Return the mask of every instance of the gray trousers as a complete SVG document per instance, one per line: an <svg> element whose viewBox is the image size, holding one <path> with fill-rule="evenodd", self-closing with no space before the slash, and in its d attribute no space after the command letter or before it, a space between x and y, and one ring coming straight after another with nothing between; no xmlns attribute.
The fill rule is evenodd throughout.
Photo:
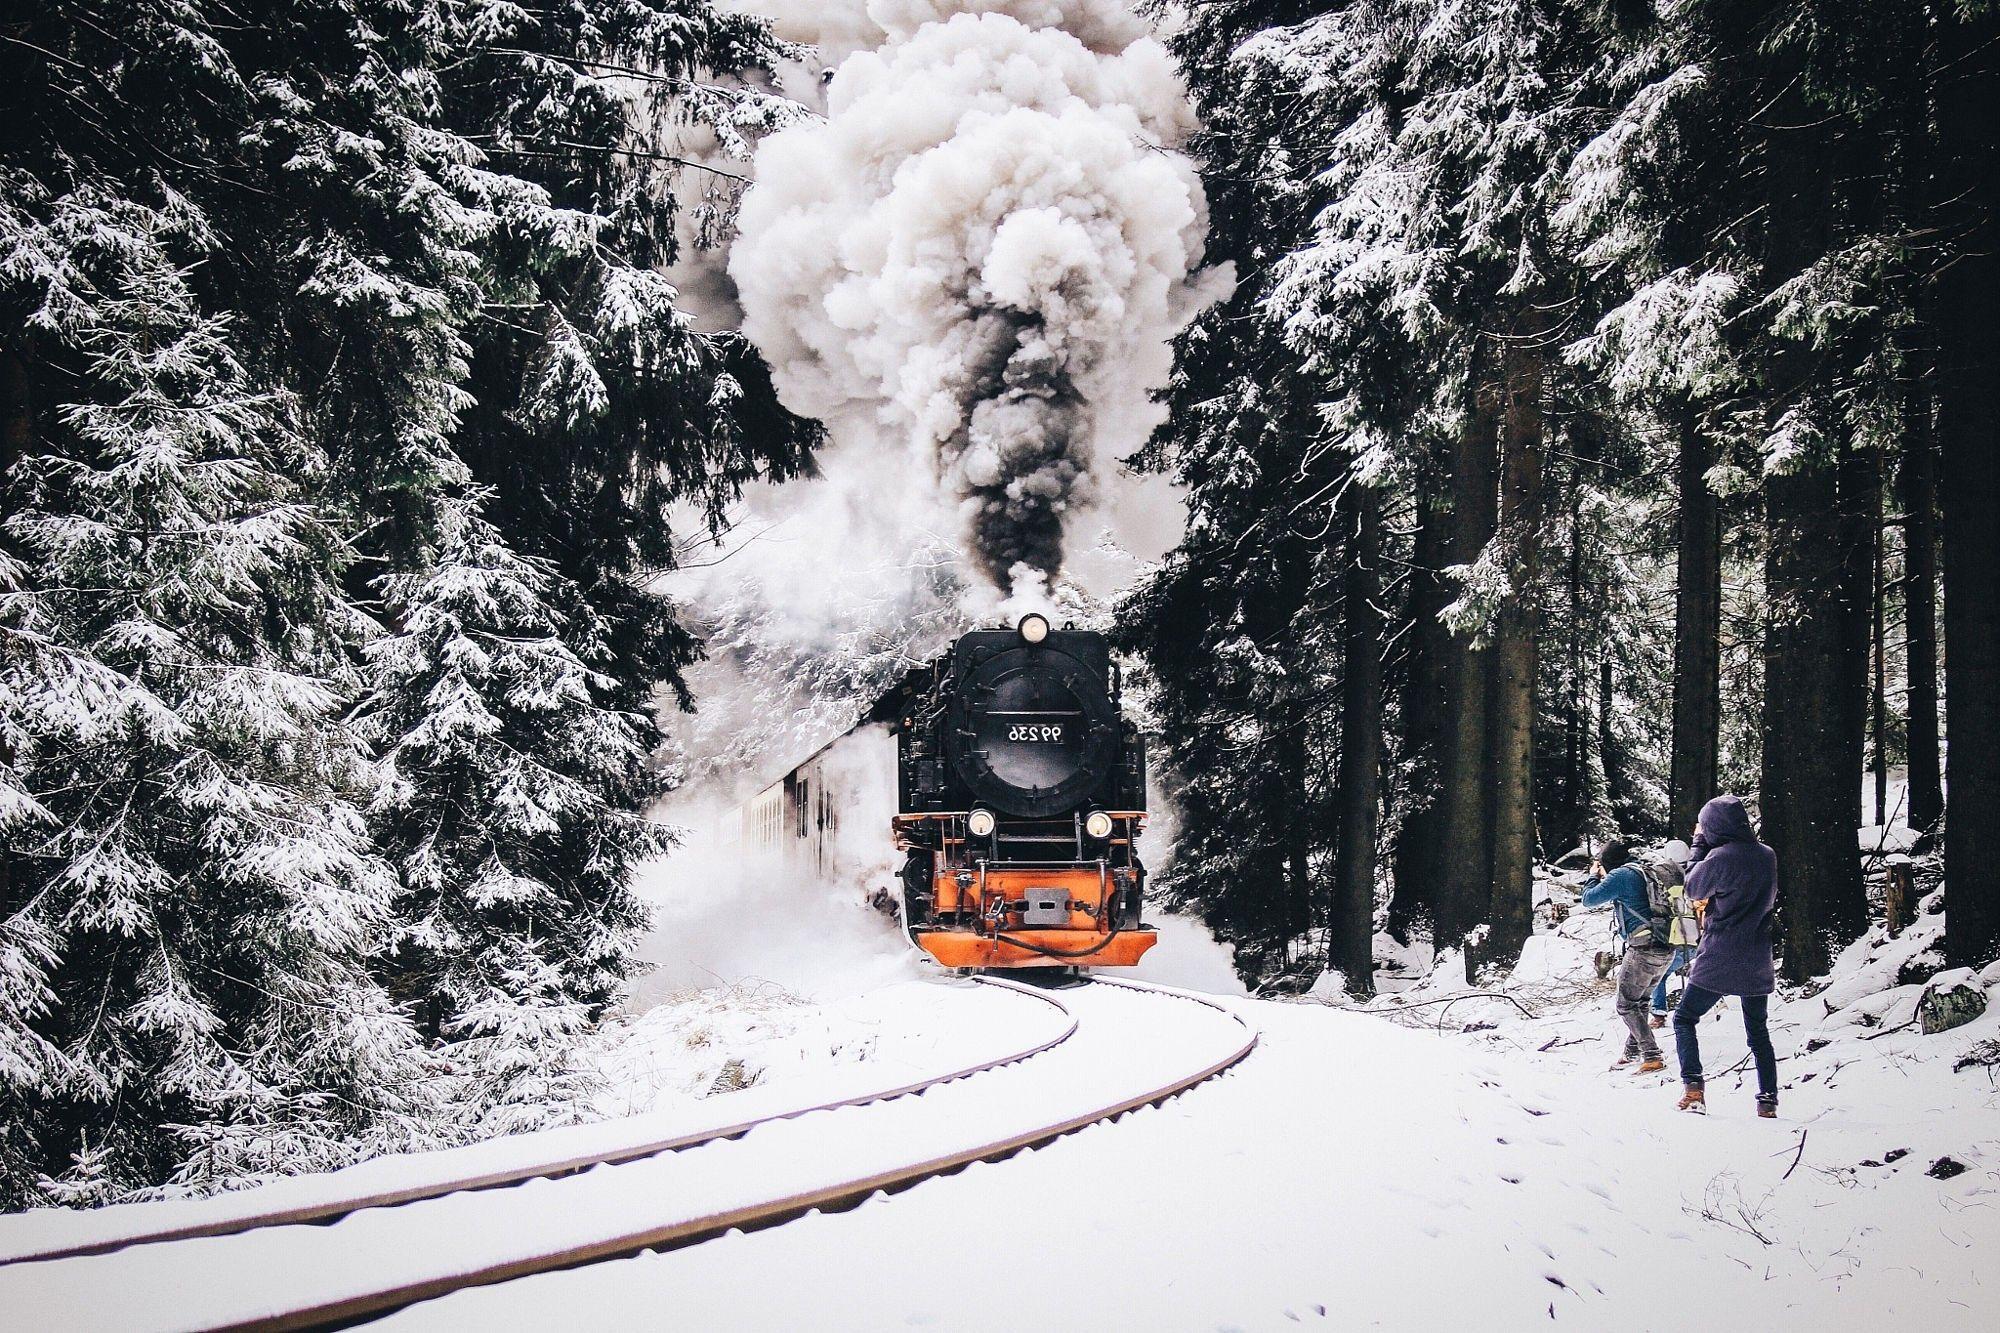
<svg viewBox="0 0 2000 1333"><path fill-rule="evenodd" d="M1617 974L1617 1011L1628 1030L1624 1051L1625 1058L1658 1059L1662 1052L1649 1024L1652 989L1672 966L1675 954L1673 946L1634 942L1628 944Z"/></svg>

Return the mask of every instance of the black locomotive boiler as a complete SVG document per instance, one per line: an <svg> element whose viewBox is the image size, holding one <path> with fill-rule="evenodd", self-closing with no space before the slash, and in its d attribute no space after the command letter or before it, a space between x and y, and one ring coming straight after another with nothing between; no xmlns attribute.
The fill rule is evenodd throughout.
<svg viewBox="0 0 2000 1333"><path fill-rule="evenodd" d="M914 942L945 965L957 968L1120 966L1135 964L1158 938L1143 922L1145 873L1135 848L1147 811L1143 740L1121 711L1121 676L1103 634L1054 627L1040 614L1029 614L1012 629L969 631L933 663L912 673L886 703L897 736L899 812L892 818L896 845L907 854L902 871L903 916Z"/></svg>

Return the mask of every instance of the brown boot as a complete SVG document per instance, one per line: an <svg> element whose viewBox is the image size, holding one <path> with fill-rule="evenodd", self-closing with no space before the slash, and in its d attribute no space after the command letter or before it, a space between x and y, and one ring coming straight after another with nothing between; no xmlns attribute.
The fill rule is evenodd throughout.
<svg viewBox="0 0 2000 1333"><path fill-rule="evenodd" d="M1667 1019L1665 1015L1661 1014L1653 1014L1650 1019L1650 1027L1654 1030L1662 1030L1666 1027Z"/></svg>
<svg viewBox="0 0 2000 1333"><path fill-rule="evenodd" d="M1757 1102L1757 1114L1759 1118L1766 1118L1773 1119L1777 1118L1777 1103L1774 1097L1768 1100L1760 1096Z"/></svg>
<svg viewBox="0 0 2000 1333"><path fill-rule="evenodd" d="M1700 1085L1684 1085L1684 1093L1678 1104L1678 1110L1705 1113L1705 1087Z"/></svg>
<svg viewBox="0 0 2000 1333"><path fill-rule="evenodd" d="M1663 1058L1656 1056L1648 1058L1641 1062L1633 1072L1636 1075L1643 1075L1661 1071L1665 1068Z"/></svg>

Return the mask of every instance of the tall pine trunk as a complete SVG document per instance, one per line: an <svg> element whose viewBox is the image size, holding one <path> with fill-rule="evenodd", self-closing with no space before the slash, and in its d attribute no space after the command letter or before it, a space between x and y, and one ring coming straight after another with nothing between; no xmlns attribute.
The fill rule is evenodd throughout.
<svg viewBox="0 0 2000 1333"><path fill-rule="evenodd" d="M1678 468L1680 511L1670 773L1670 832L1686 838L1693 830L1702 805L1719 791L1721 565L1720 507L1705 478L1715 461L1714 443L1689 414L1684 414Z"/></svg>
<svg viewBox="0 0 2000 1333"><path fill-rule="evenodd" d="M1632 789L1624 758L1617 741L1614 722L1615 684L1614 662L1608 646L1600 647L1597 670L1598 674L1596 699L1597 747L1601 769L1604 807L1613 813L1630 807Z"/></svg>
<svg viewBox="0 0 2000 1333"><path fill-rule="evenodd" d="M1349 993L1362 998L1373 993L1373 916L1376 863L1376 839L1382 743L1382 619L1375 604L1379 591L1379 500L1372 488L1350 483L1347 498L1353 509L1344 573L1343 678L1341 716L1341 748L1338 777L1338 835L1330 927L1332 964L1343 973Z"/></svg>
<svg viewBox="0 0 2000 1333"><path fill-rule="evenodd" d="M0 342L0 522L11 516L13 478L11 474L15 462L26 454L32 443L33 425L29 370L25 361L12 346ZM0 824L0 921L11 917L16 907L13 885L14 830ZM0 727L0 766L12 769L17 757L4 727Z"/></svg>
<svg viewBox="0 0 2000 1333"><path fill-rule="evenodd" d="M1931 828L1944 812L1939 727L1937 640L1936 467L1931 398L1926 388L1913 389L1906 414L1906 449L1900 472L1903 511L1906 716L1908 763L1908 820L1918 830Z"/></svg>
<svg viewBox="0 0 2000 1333"><path fill-rule="evenodd" d="M1440 855L1442 871L1437 907L1436 945L1440 948L1458 946L1466 933L1486 918L1492 896L1493 856L1490 835L1488 740L1490 653L1483 635L1455 631L1450 634L1446 688L1446 728L1440 801ZM1469 411L1452 450L1451 562L1470 565L1493 536L1497 520L1497 442L1499 397L1497 387L1484 379L1475 356Z"/></svg>
<svg viewBox="0 0 2000 1333"><path fill-rule="evenodd" d="M1855 840L1866 678L1866 601L1852 604L1852 526L1842 516L1844 457L1852 447L1831 421L1823 427L1836 435L1831 458L1809 454L1769 481L1766 493L1769 536L1761 797L1764 837L1777 852L1781 901L1788 919L1783 962L1786 976L1802 981L1826 970L1835 949L1866 927L1865 899ZM1824 254L1830 242L1834 136L1823 109L1806 101L1795 69L1773 73L1784 89L1767 112L1761 148L1766 189L1764 283L1768 289L1791 279ZM1816 352L1801 339L1774 335L1765 372L1770 429L1799 428L1787 415L1810 412L1823 391ZM1861 616L1861 650L1857 655L1850 626Z"/></svg>
<svg viewBox="0 0 2000 1333"><path fill-rule="evenodd" d="M1482 968L1511 967L1532 932L1533 868L1535 859L1534 764L1535 689L1538 671L1538 577L1543 506L1544 349L1539 320L1519 320L1503 355L1504 404L1499 494L1499 529L1510 587L1500 606L1493 650L1489 737L1492 776L1492 896L1488 918L1492 930L1479 954Z"/></svg>
<svg viewBox="0 0 2000 1333"><path fill-rule="evenodd" d="M1990 129L1990 109L2000 98L2000 12L1990 7L1969 18L1947 5L1939 7L1939 196L1946 202L1951 258L1936 280L1939 358L1937 427L1942 483L1946 697L1948 710L1947 957L1956 965L1980 964L2000 953L2000 509L2000 347L1996 347L1995 311L2000 311L2000 147Z"/></svg>
<svg viewBox="0 0 2000 1333"><path fill-rule="evenodd" d="M1871 767L1876 824L1889 823L1888 792L1888 765L1887 646L1885 620L1887 565L1886 535L1878 500L1873 519L1873 535L1871 561L1870 641L1873 675L1870 688Z"/></svg>
<svg viewBox="0 0 2000 1333"><path fill-rule="evenodd" d="M1441 854L1443 747L1449 731L1447 687L1453 648L1450 634L1439 617L1451 598L1441 571L1449 561L1451 511L1445 489L1448 472L1431 459L1416 477L1414 549L1407 606L1410 652L1401 708L1404 763L1404 806L1392 858L1393 889L1387 929L1398 940L1407 945L1415 934L1432 932L1445 863Z"/></svg>
<svg viewBox="0 0 2000 1333"><path fill-rule="evenodd" d="M1585 700L1584 673L1586 660L1583 597L1582 478L1572 466L1568 520L1567 605L1569 622L1566 647L1566 687L1564 705L1564 770L1560 813L1565 823L1553 832L1552 840L1560 848L1572 847L1586 835L1591 817L1587 776L1587 738L1589 734Z"/></svg>
<svg viewBox="0 0 2000 1333"><path fill-rule="evenodd" d="M1846 469L1823 465L1772 480L1768 491L1772 547L1765 574L1771 603L1767 640L1762 799L1765 838L1779 854L1781 896L1788 918L1784 963L1787 977L1803 981L1826 970L1835 950L1866 927L1865 900L1854 835L1858 811L1857 787L1862 771L1867 654L1865 593L1855 588L1843 543L1840 474ZM1858 619L1862 628L1858 640L1851 626Z"/></svg>

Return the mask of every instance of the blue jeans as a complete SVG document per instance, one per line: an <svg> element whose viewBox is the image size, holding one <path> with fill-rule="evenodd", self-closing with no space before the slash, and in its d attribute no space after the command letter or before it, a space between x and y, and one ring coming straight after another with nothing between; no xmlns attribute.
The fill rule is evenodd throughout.
<svg viewBox="0 0 2000 1333"><path fill-rule="evenodd" d="M1676 946L1670 965L1653 989L1651 1000L1651 1012L1656 1015L1665 1015L1668 1011L1667 998L1667 982L1675 973L1683 971L1693 959L1695 949L1691 946Z"/></svg>
<svg viewBox="0 0 2000 1333"><path fill-rule="evenodd" d="M1674 1029L1682 1082L1687 1086L1702 1087L1704 1083L1700 1060L1696 1025L1724 996L1690 982L1685 988L1674 1018ZM1755 1062L1759 1090L1757 1100L1775 1105L1778 1091L1774 1050L1768 1029L1768 996L1740 996L1748 1045Z"/></svg>

